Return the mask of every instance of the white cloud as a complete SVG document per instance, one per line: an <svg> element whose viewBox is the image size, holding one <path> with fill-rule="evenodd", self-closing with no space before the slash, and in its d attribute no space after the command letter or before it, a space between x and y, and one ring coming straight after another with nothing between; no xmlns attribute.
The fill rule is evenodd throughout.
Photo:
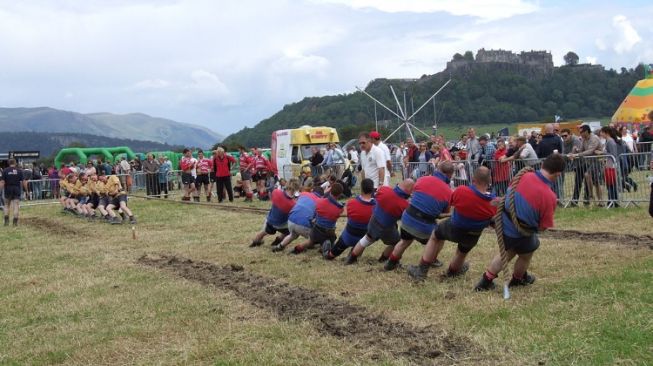
<svg viewBox="0 0 653 366"><path fill-rule="evenodd" d="M613 47L616 53L621 54L630 51L634 46L642 40L637 31L632 25L626 16L622 15L618 15L613 17L613 26L618 32L619 37Z"/></svg>
<svg viewBox="0 0 653 366"><path fill-rule="evenodd" d="M587 56L586 55L585 59L587 63L592 64L597 64L597 57Z"/></svg>
<svg viewBox="0 0 653 366"><path fill-rule="evenodd" d="M445 0L314 0L319 2L336 3L345 5L355 9L375 9L379 11L390 13L399 13L403 12L414 13L427 13L444 12L458 16L471 16L487 20L494 20L512 17L516 15L527 14L535 11L539 8L535 3L518 0L491 0L487 1L477 0L459 0L455 1Z"/></svg>

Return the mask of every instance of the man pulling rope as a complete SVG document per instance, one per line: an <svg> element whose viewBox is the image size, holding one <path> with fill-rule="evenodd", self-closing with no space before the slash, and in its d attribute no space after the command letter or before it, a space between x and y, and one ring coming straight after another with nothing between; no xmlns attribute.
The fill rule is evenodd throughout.
<svg viewBox="0 0 653 366"><path fill-rule="evenodd" d="M494 218L500 253L493 258L484 274L475 287L475 291L485 291L495 288L493 281L500 271L504 272L506 286L504 290L504 298L509 298L507 287L530 285L535 282L535 277L527 272L531 259L540 244L537 232L553 227L553 216L555 211L557 199L552 189L553 184L564 170L565 162L561 155L553 154L543 161L541 170L535 171L531 168L526 168L518 173L513 180L504 200L499 201L497 212ZM507 265L516 254L518 257L514 266L512 279L508 282L507 275Z"/></svg>

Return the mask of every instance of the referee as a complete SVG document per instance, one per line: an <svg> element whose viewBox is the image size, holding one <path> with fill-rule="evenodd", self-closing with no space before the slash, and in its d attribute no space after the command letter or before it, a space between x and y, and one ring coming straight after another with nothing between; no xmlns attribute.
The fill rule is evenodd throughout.
<svg viewBox="0 0 653 366"><path fill-rule="evenodd" d="M22 171L16 167L16 160L11 158L8 162L9 166L0 172L0 189L4 187L4 197L5 205L3 206L4 220L4 225L8 227L9 221L9 212L12 211L13 215L13 225L17 226L18 222L20 202L22 191L23 190L27 191L27 181L24 180Z"/></svg>

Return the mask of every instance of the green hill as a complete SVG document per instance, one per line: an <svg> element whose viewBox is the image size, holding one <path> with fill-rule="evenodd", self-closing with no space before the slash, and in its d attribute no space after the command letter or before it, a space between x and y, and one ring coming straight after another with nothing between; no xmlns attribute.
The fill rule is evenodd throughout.
<svg viewBox="0 0 653 366"><path fill-rule="evenodd" d="M174 145L193 146L207 148L222 140L223 136L203 127L150 116L139 113L120 115L108 113L100 113L84 114L44 107L36 108L0 108L0 132L28 132L88 134L115 138L152 141Z"/></svg>
<svg viewBox="0 0 653 366"><path fill-rule="evenodd" d="M431 102L416 118L415 124L430 132L436 110L438 125L443 127L464 125L509 124L528 121L552 120L556 114L570 119L586 116L610 116L643 73L641 65L634 69L606 70L601 65L573 65L553 67L551 54L539 51L524 52L517 54L507 51L490 51L480 50L475 57L469 52L464 56L457 54L442 72L409 80L375 79L364 90L394 109L396 104L389 88L391 84L402 101L405 92L409 112L416 109L450 78L453 82L436 97L435 108ZM373 102L360 91L350 94L305 98L299 102L284 106L282 110L251 128L246 128L226 138L223 143L268 146L271 132L278 129L298 127L302 125L325 125L337 127L343 140L354 137L358 132L374 126L375 114ZM378 106L376 110L378 121L389 121L387 128L397 127L396 118Z"/></svg>

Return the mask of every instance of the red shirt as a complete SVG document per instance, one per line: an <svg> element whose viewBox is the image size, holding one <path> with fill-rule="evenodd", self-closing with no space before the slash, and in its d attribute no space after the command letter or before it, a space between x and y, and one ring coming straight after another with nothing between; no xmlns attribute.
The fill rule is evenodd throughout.
<svg viewBox="0 0 653 366"><path fill-rule="evenodd" d="M239 157L239 161L240 169L241 173L247 170L249 166L252 162L252 157L251 157L245 152L243 152Z"/></svg>
<svg viewBox="0 0 653 366"><path fill-rule="evenodd" d="M224 177L231 176L230 165L236 162L235 158L230 155L225 154L223 157L219 157L218 155L214 156L213 161L215 168L216 177Z"/></svg>
<svg viewBox="0 0 653 366"><path fill-rule="evenodd" d="M182 171L187 172L196 167L197 161L195 158L189 157L191 158L186 157L182 157L181 161L180 162L180 167Z"/></svg>
<svg viewBox="0 0 653 366"><path fill-rule="evenodd" d="M455 209L450 222L456 227L465 229L478 231L482 230L489 225L496 212L496 208L491 204L495 197L494 195L477 191L476 186L461 186L454 190L451 199L451 204Z"/></svg>
<svg viewBox="0 0 653 366"><path fill-rule="evenodd" d="M503 163L499 162L500 159L506 156L507 149L503 148L504 149L496 149L493 159L496 160L492 164L492 177L495 183L498 182L507 182L510 178L510 172L511 168L510 166L510 162L505 162Z"/></svg>
<svg viewBox="0 0 653 366"><path fill-rule="evenodd" d="M211 169L212 163L211 159L207 158L203 158L198 160L197 166L198 174L208 174Z"/></svg>
<svg viewBox="0 0 653 366"><path fill-rule="evenodd" d="M270 164L268 160L262 155L258 155L253 158L255 170L258 172L267 172L270 168Z"/></svg>

